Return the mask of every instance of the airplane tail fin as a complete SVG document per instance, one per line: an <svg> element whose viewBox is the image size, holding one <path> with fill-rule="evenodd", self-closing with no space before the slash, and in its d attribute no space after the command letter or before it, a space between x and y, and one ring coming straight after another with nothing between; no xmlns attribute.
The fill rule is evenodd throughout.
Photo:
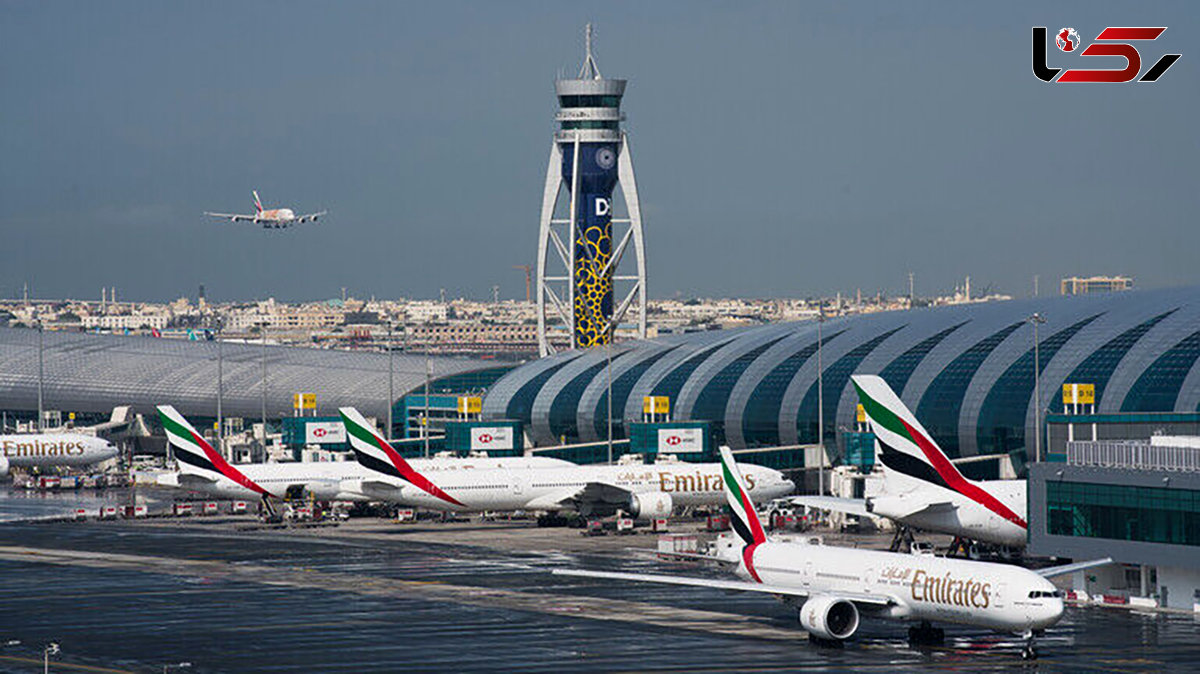
<svg viewBox="0 0 1200 674"><path fill-rule="evenodd" d="M217 454L189 422L172 405L159 405L157 409L162 424L177 461L179 473L201 475L211 478L219 478L222 474L211 457Z"/></svg>
<svg viewBox="0 0 1200 674"><path fill-rule="evenodd" d="M890 491L902 491L913 488L915 483L932 484L953 490L959 485L967 481L912 413L883 379L874 375L853 375L852 381L876 439L876 458L883 467L886 488Z"/></svg>
<svg viewBox="0 0 1200 674"><path fill-rule="evenodd" d="M264 210L259 197L256 190L252 190L252 192L257 212L261 214Z"/></svg>
<svg viewBox="0 0 1200 674"><path fill-rule="evenodd" d="M377 432L358 410L352 407L340 407L339 413L345 426L351 446L359 463L370 470L407 482L450 505L459 506L463 505L416 471L384 437Z"/></svg>
<svg viewBox="0 0 1200 674"><path fill-rule="evenodd" d="M727 499L731 510L731 526L747 546L766 542L766 536L758 517L744 480L729 448L721 446L720 454L723 482Z"/></svg>

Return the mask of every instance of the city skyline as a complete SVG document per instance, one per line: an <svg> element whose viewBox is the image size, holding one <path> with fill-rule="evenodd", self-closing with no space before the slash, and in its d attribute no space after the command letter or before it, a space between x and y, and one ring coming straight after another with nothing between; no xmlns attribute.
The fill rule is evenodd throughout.
<svg viewBox="0 0 1200 674"><path fill-rule="evenodd" d="M222 12L209 7L10 5L0 8L4 88L13 94L0 114L5 155L20 159L0 165L0 297L20 296L92 298L103 285L139 301L169 301L205 285L214 301L339 297L343 286L357 297L489 297L495 284L504 298L524 297L524 276L512 266L533 263L541 180L553 128L553 77L576 72L583 52L583 24L595 21L597 58L605 75L630 79L625 105L645 212L650 297L803 297L848 292L907 294L907 272L915 272L918 297L944 293L969 273L975 285L1023 297L1039 273L1042 295L1054 294L1061 276L1127 273L1143 288L1193 284L1189 253L1200 241L1192 222L1200 199L1188 185L1195 174L1197 73L1187 48L1199 28L1194 6L1166 3L1139 9L1136 24L1170 26L1154 49L1185 54L1160 82L1106 87L1047 86L1029 72L1030 26L1072 24L1085 37L1132 18L1121 5L1078 5L1069 9L946 6L939 12L769 4L751 17L716 5L620 5L600 11L526 4L492 7L352 6L331 16L320 6L297 3L284 12L263 4ZM320 223L274 233L207 220L203 210L244 210L256 188L267 205L331 211ZM287 39L286 49L266 48L254 38L267 26ZM60 42L39 41L51 25Z"/></svg>

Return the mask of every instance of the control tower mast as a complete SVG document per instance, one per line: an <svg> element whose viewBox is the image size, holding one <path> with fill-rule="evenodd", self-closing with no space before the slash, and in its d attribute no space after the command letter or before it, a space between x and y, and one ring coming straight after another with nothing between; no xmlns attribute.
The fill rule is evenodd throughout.
<svg viewBox="0 0 1200 674"><path fill-rule="evenodd" d="M586 348L609 343L616 329L633 309L638 339L646 336L646 275L641 214L628 139L620 124L625 119L620 107L627 80L603 78L593 56L591 23L587 25L585 60L577 78L556 80L555 86L559 105L556 121L559 125L551 147L541 210L537 264L538 335L540 352L544 357L562 348ZM614 191L619 184L627 216L615 217ZM632 245L634 259L628 270L618 274L625 254ZM561 197L568 202L566 217L555 217Z"/></svg>

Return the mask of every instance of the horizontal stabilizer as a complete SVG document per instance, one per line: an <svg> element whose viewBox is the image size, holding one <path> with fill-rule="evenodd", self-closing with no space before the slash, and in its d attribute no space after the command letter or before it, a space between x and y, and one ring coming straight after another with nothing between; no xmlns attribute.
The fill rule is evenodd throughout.
<svg viewBox="0 0 1200 674"><path fill-rule="evenodd" d="M865 501L861 499L855 499L827 496L797 496L789 500L793 505L802 506L862 516L867 516L871 514L867 511Z"/></svg>
<svg viewBox="0 0 1200 674"><path fill-rule="evenodd" d="M1110 556L1105 558L1040 569L1035 571L1040 575L1047 578L1051 578L1105 565L1113 563L1113 559Z"/></svg>

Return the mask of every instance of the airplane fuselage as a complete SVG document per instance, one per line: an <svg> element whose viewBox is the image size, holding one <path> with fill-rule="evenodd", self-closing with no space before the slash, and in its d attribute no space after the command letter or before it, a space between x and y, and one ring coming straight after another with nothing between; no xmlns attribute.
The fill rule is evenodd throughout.
<svg viewBox="0 0 1200 674"><path fill-rule="evenodd" d="M972 483L992 497L1001 507L993 509L988 503L953 490L930 486L898 494L886 493L868 499L868 509L874 514L889 518L907 526L951 535L978 541L1018 548L1026 546L1028 532L1027 525L1026 480L992 480ZM923 508L922 503L948 503L950 507Z"/></svg>
<svg viewBox="0 0 1200 674"><path fill-rule="evenodd" d="M318 500L372 501L381 499L360 489L364 481L376 475L355 461L337 462L276 463L272 464L239 464L234 467L255 485L259 486L271 497L285 499L298 488ZM503 458L449 458L415 459L411 462L422 471L439 478L466 472L478 472L514 466L545 466L572 465L565 461L541 457L507 457ZM198 479L187 473L170 473L159 476L157 484L196 491L219 498L244 499L259 499L263 494L224 475L207 475Z"/></svg>
<svg viewBox="0 0 1200 674"><path fill-rule="evenodd" d="M91 465L115 457L118 452L117 448L103 438L75 433L43 433L41 434L24 434L0 435L0 457L7 466L27 468L34 467L66 466L75 467Z"/></svg>
<svg viewBox="0 0 1200 674"><path fill-rule="evenodd" d="M461 472L427 477L458 504L451 503L396 478L379 475L374 479L392 485L393 492L380 495L387 500L409 506L456 511L513 510L549 510L572 509L559 504L562 497L592 485L609 485L647 499L656 498L668 504L667 511L674 507L721 505L725 502L719 464L672 463L644 465L590 465L547 468L484 470L467 473ZM755 497L767 500L790 493L795 485L776 470L745 464L743 468L750 491Z"/></svg>
<svg viewBox="0 0 1200 674"><path fill-rule="evenodd" d="M836 597L840 594L864 594L888 599L887 605L868 610L868 615L903 620L960 623L1005 632L1020 633L1043 629L1056 623L1063 613L1063 601L1048 580L1029 570L1016 566L933 556L842 548L808 543L778 543L769 541L753 547L749 555L753 575L743 560L736 573L746 579L757 579L766 584L799 588L810 599L820 596Z"/></svg>

